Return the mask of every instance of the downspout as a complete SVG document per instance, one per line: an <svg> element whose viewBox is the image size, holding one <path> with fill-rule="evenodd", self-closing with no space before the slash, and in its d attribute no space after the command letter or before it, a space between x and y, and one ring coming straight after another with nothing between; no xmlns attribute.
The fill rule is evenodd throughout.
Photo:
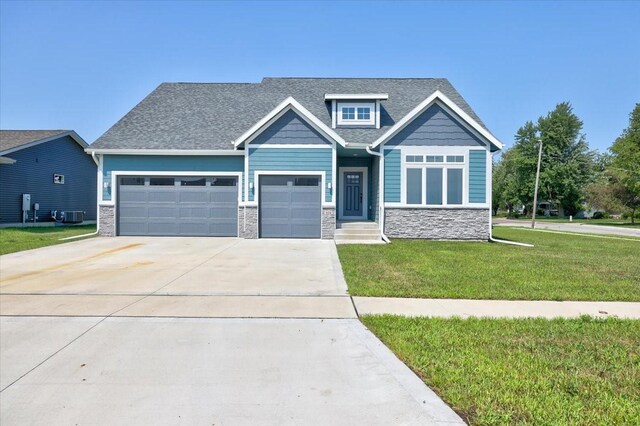
<svg viewBox="0 0 640 426"><path fill-rule="evenodd" d="M99 217L99 200L96 200L97 205L96 208L96 232L73 236L60 239L60 241L64 241L94 236L99 234L99 228L100 224ZM91 156L97 167L99 173L101 172L100 168L100 164L96 157L95 151L91 151ZM97 185L100 185L99 179L97 179ZM99 188L97 189L97 195L100 193Z"/></svg>
<svg viewBox="0 0 640 426"><path fill-rule="evenodd" d="M371 150L369 146L366 146L365 149L368 154L375 156L380 158L379 165L379 179L378 198L380 217L379 219L380 223L380 228L381 238L387 243L391 243L391 242L384 232L384 195L383 191L384 185L384 172L383 165L384 158L382 154Z"/></svg>
<svg viewBox="0 0 640 426"><path fill-rule="evenodd" d="M492 235L492 215L493 211L492 202L492 165L491 170L490 177L488 185L489 215L489 241L495 243L499 243L524 247L535 247L531 244L523 243L494 239ZM491 161L491 166L493 163L493 154L490 153Z"/></svg>

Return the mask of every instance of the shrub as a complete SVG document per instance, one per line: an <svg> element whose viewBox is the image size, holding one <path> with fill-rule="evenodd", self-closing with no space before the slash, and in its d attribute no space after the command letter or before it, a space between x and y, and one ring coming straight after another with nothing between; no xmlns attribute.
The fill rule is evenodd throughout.
<svg viewBox="0 0 640 426"><path fill-rule="evenodd" d="M592 218L595 219L603 219L605 218L605 214L603 212L597 211L593 214Z"/></svg>

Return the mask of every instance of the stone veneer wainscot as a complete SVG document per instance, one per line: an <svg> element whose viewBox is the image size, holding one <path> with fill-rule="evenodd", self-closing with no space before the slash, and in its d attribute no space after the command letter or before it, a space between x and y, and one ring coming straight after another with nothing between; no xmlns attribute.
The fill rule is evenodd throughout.
<svg viewBox="0 0 640 426"><path fill-rule="evenodd" d="M397 238L414 238L440 240L489 240L490 209L454 208L439 209L427 208L385 208L385 233L388 237Z"/></svg>

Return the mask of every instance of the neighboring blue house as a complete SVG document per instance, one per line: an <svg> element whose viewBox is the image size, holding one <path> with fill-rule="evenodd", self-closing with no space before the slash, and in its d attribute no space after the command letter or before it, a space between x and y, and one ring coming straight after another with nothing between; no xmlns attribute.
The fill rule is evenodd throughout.
<svg viewBox="0 0 640 426"><path fill-rule="evenodd" d="M38 222L52 221L52 211L57 211L56 219L62 222L77 221L81 219L79 214L69 212L82 212L83 220L96 220L97 165L84 150L88 146L84 140L73 131L61 130L0 130L0 223L19 223L24 220L32 223L36 213ZM23 194L30 195L23 204ZM39 210L33 210L37 203Z"/></svg>
<svg viewBox="0 0 640 426"><path fill-rule="evenodd" d="M487 240L491 232L491 158L502 146L446 79L394 79L266 78L256 84L163 83L86 150L99 161L99 227L101 235L172 235L342 239L347 229L351 239L409 238Z"/></svg>

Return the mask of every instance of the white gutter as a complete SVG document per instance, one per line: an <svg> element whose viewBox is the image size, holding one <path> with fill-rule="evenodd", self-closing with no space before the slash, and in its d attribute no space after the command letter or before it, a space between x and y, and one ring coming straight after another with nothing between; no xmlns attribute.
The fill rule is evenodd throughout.
<svg viewBox="0 0 640 426"><path fill-rule="evenodd" d="M379 178L378 199L380 216L379 220L381 237L386 243L392 243L389 239L384 233L384 193L382 189L384 186L384 168L383 170L384 162L384 158L382 154L371 150L368 144L365 148L366 152L369 154L380 158L379 165Z"/></svg>
<svg viewBox="0 0 640 426"><path fill-rule="evenodd" d="M96 217L96 231L92 233L83 234L81 235L68 237L59 239L59 241L64 241L77 239L87 237L98 235L99 231L99 204L97 200L97 204ZM100 173L100 162L96 159L96 155L95 151L91 151L91 156L93 160L96 164L98 168L98 173ZM98 189L97 196L100 192ZM99 180L97 184L99 187Z"/></svg>

